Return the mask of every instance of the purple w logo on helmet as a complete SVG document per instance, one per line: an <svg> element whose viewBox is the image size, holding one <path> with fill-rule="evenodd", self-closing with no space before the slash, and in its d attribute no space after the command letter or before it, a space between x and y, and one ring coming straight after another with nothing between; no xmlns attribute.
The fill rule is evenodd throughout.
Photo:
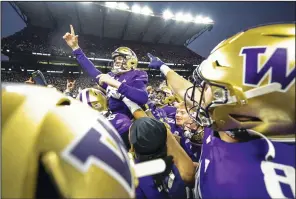
<svg viewBox="0 0 296 199"><path fill-rule="evenodd" d="M240 55L244 57L244 84L250 86L256 86L260 85L263 80L269 75L269 83L277 83L281 84L281 90L284 91L288 90L295 80L296 74L295 65L292 70L289 69L288 56L288 48L276 48L274 52L266 61L262 67L260 65L260 54L265 54L267 47L244 47L241 51Z"/></svg>
<svg viewBox="0 0 296 199"><path fill-rule="evenodd" d="M134 187L132 178L133 178L130 168L129 164L129 160L125 149L124 144L120 137L115 130L111 126L111 124L107 124L106 121L99 118L96 124L85 133L82 135L76 138L64 149L62 153L62 157L75 167L82 173L88 172L89 168L94 165L102 169L114 178L132 195Z"/></svg>

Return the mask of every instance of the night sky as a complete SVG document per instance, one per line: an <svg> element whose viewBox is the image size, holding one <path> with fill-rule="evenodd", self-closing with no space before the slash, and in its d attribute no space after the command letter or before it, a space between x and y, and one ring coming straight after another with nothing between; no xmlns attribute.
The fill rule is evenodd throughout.
<svg viewBox="0 0 296 199"><path fill-rule="evenodd" d="M215 22L214 28L210 32L206 32L192 43L189 47L199 54L206 57L210 52L219 42L244 29L261 24L277 22L291 22L295 21L295 2L138 2L139 5L147 5L151 7L156 14L161 14L163 10L169 8L173 13L182 12L189 12L194 16L200 14L212 18ZM1 2L1 18L2 22L1 37L6 37L25 27L25 24L12 8L8 2ZM128 5L133 5L130 1Z"/></svg>

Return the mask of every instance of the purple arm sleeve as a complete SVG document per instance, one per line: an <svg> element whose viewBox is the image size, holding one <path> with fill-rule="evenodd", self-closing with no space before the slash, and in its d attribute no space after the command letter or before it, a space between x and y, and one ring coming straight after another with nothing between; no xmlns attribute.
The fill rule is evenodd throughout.
<svg viewBox="0 0 296 199"><path fill-rule="evenodd" d="M136 199L146 199L146 198L143 192L139 186L136 188Z"/></svg>
<svg viewBox="0 0 296 199"><path fill-rule="evenodd" d="M102 72L96 69L94 65L86 56L80 48L73 51L73 55L77 58L76 59L82 68L87 72L89 76L97 82L99 81L95 78L102 73Z"/></svg>
<svg viewBox="0 0 296 199"><path fill-rule="evenodd" d="M130 86L124 83L121 84L118 90L119 93L125 96L132 101L138 104L139 105L143 105L147 103L148 101L148 94L146 90L146 86L144 82L142 81L137 80L132 82L133 87Z"/></svg>

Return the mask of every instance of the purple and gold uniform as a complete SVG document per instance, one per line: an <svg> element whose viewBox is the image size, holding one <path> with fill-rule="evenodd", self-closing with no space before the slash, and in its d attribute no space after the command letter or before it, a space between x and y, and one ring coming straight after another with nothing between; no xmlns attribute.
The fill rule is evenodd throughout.
<svg viewBox="0 0 296 199"><path fill-rule="evenodd" d="M2 146L1 150L2 156L2 198L135 198L135 181L133 168L122 140L116 131L107 120L96 111L89 108L78 101L70 98L55 90L43 87L14 84L2 84Z"/></svg>
<svg viewBox="0 0 296 199"><path fill-rule="evenodd" d="M203 145L199 169L197 173L196 186L195 194L201 198L295 198L295 142L291 143L271 142L272 146L264 139L258 139L242 143L228 143L223 141L217 136L213 130L206 128L204 134ZM271 161L266 160L265 157L269 150L275 150L275 158ZM228 190L231 186L231 191Z"/></svg>
<svg viewBox="0 0 296 199"><path fill-rule="evenodd" d="M146 85L148 81L148 76L146 72L140 70L136 70L137 60L136 60L133 67L123 73L119 73L109 72L108 74L115 79L122 83L117 92L124 96L141 106L147 103L148 99L148 94L146 90ZM80 48L72 52L76 58L81 67L86 71L91 78L98 82L97 76L101 74L101 71L97 70L92 62L88 59ZM108 101L108 106L110 110L114 113L122 113L127 115L132 119L132 115L128 108L120 99L116 99L111 96ZM120 53L124 54L130 53L131 50L125 47L121 47L115 50L116 56L121 55ZM102 86L104 89L108 89L107 83ZM133 52L133 56L135 56Z"/></svg>

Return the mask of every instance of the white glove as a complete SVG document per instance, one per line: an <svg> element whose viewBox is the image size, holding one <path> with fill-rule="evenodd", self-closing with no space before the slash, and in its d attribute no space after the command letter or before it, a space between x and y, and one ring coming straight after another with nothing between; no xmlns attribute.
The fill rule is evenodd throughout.
<svg viewBox="0 0 296 199"><path fill-rule="evenodd" d="M108 98L112 97L116 99L122 99L123 96L117 91L119 90L113 87L109 86L108 86L106 90L107 96Z"/></svg>

